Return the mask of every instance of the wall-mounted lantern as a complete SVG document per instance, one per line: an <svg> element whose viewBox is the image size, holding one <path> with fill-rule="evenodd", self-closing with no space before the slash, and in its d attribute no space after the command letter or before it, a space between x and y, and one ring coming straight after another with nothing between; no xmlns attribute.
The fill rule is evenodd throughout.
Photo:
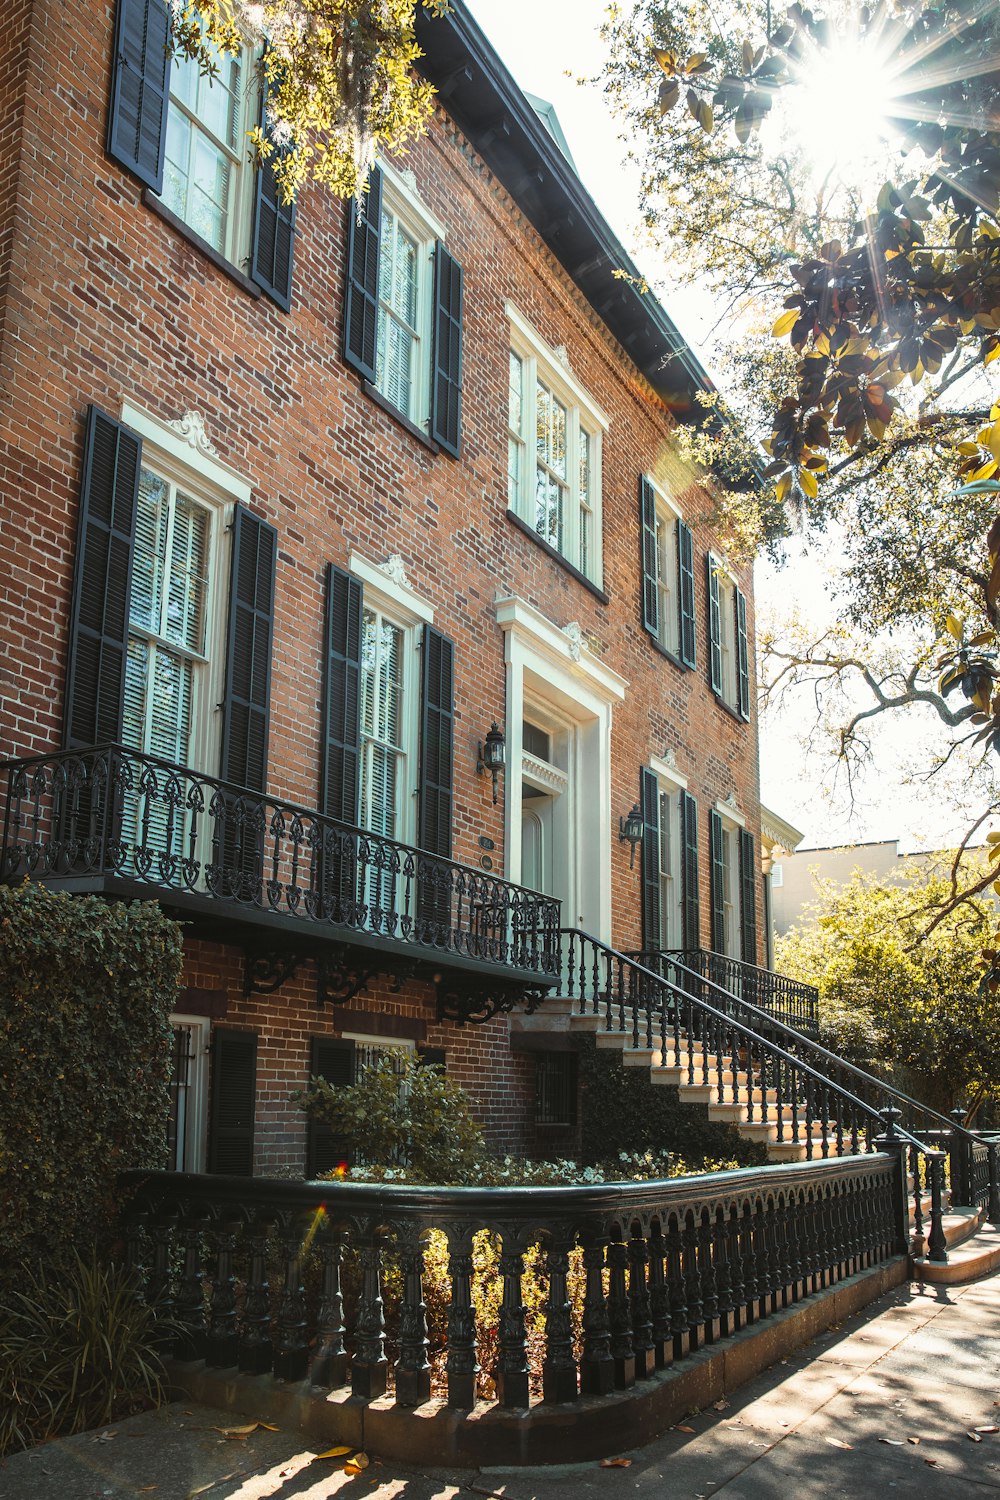
<svg viewBox="0 0 1000 1500"><path fill-rule="evenodd" d="M494 720L485 737L485 742L481 742L478 747L477 773L488 772L492 775L493 803L497 804L497 788L498 778L505 768L506 760L506 746L503 733Z"/></svg>

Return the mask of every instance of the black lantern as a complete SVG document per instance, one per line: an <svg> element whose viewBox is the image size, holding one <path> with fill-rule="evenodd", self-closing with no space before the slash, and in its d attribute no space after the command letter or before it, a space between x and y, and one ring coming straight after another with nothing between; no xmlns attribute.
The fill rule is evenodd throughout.
<svg viewBox="0 0 1000 1500"><path fill-rule="evenodd" d="M619 840L630 844L630 869L634 868L634 858L636 846L643 840L643 820L641 810L636 802L627 817L619 819Z"/></svg>
<svg viewBox="0 0 1000 1500"><path fill-rule="evenodd" d="M503 733L494 720L486 735L484 743L480 743L478 749L477 774L487 770L492 775L493 793L493 804L497 804L497 783L499 774L504 770L506 759L506 746Z"/></svg>

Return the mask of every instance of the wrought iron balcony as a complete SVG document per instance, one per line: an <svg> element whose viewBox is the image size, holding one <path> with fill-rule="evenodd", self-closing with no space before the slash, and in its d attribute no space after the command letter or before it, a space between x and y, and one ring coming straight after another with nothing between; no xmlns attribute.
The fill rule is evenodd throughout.
<svg viewBox="0 0 1000 1500"><path fill-rule="evenodd" d="M815 987L714 951L694 949L642 951L627 955L682 989L685 981L683 970L691 971L740 999L752 1004L784 1023L810 1036L818 1035L818 992ZM716 1005L720 998L716 995L711 998Z"/></svg>
<svg viewBox="0 0 1000 1500"><path fill-rule="evenodd" d="M248 955L248 988L273 991L304 958L317 960L321 999L346 1000L377 973L430 978L437 984L439 1011L455 1020L483 1019L522 1000L534 1005L558 977L559 902L475 868L434 855L271 796L251 791L116 744L7 762L1 769L4 800L0 877L7 884L30 878L67 890L125 897L153 897L214 935L240 940Z"/></svg>

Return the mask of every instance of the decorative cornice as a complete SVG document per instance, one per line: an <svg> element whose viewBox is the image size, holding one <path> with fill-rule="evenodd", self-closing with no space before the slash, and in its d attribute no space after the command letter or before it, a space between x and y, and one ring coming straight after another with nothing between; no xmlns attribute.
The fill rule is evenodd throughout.
<svg viewBox="0 0 1000 1500"><path fill-rule="evenodd" d="M196 450L212 457L219 457L218 452L208 432L205 419L199 411L188 410L179 417L168 421L167 426L185 440Z"/></svg>
<svg viewBox="0 0 1000 1500"><path fill-rule="evenodd" d="M568 787L569 779L567 773L525 751L522 751L522 774L532 781L537 782L557 793L562 793Z"/></svg>

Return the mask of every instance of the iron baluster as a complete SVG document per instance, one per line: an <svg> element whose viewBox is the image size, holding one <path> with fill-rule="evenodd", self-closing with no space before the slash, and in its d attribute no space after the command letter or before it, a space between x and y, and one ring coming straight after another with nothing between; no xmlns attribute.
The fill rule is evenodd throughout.
<svg viewBox="0 0 1000 1500"><path fill-rule="evenodd" d="M508 1236L505 1236L499 1266L503 1282L498 1334L498 1355L495 1379L497 1399L500 1405L509 1408L527 1408L529 1404L529 1377L526 1346L525 1309L522 1298L522 1278L524 1270L524 1256L518 1249L508 1247Z"/></svg>
<svg viewBox="0 0 1000 1500"><path fill-rule="evenodd" d="M725 1209L719 1206L710 1217L711 1251L715 1278L719 1335L725 1337L734 1332L734 1309L729 1258L729 1227Z"/></svg>
<svg viewBox="0 0 1000 1500"><path fill-rule="evenodd" d="M655 1372L656 1365L651 1314L651 1303L647 1281L648 1250L644 1237L634 1232L628 1243L629 1255L629 1297L631 1312L633 1347L635 1357L637 1378L646 1378Z"/></svg>
<svg viewBox="0 0 1000 1500"><path fill-rule="evenodd" d="M605 1240L594 1239L584 1245L583 1260L586 1280L583 1313L583 1350L580 1372L580 1388L583 1395L607 1395L615 1386L615 1362L612 1356L610 1326L607 1300L604 1288Z"/></svg>
<svg viewBox="0 0 1000 1500"><path fill-rule="evenodd" d="M215 1247L214 1270L211 1291L209 1326L205 1346L205 1360L208 1365L225 1368L237 1364L238 1344L236 1309L236 1280L233 1267L237 1225L230 1217L215 1228L210 1235Z"/></svg>
<svg viewBox="0 0 1000 1500"><path fill-rule="evenodd" d="M175 1304L175 1316L179 1326L174 1348L175 1356L181 1360L192 1361L203 1357L205 1342L205 1319L203 1281L201 1266L201 1246L203 1221L188 1218L181 1221L179 1241L183 1256L183 1266Z"/></svg>
<svg viewBox="0 0 1000 1500"><path fill-rule="evenodd" d="M424 1251L419 1235L407 1235L399 1245L399 1259L403 1282L399 1327L399 1353L395 1368L395 1384L396 1404L402 1407L415 1407L428 1400L431 1392L427 1317L423 1291Z"/></svg>
<svg viewBox="0 0 1000 1500"><path fill-rule="evenodd" d="M948 1263L947 1246L943 1225L944 1166L946 1153L934 1150L927 1153L931 1197L930 1228L927 1245L928 1259L933 1262Z"/></svg>
<svg viewBox="0 0 1000 1500"><path fill-rule="evenodd" d="M276 1339L273 1354L273 1372L277 1378L289 1381L298 1381L306 1375L308 1360L308 1346L306 1338L306 1315L305 1292L302 1276L303 1242L303 1227L298 1216L294 1213L286 1215L280 1227L279 1240L281 1245L284 1273L275 1322Z"/></svg>
<svg viewBox="0 0 1000 1500"><path fill-rule="evenodd" d="M628 1389L636 1383L636 1363L632 1339L632 1329L626 1282L626 1271L628 1264L628 1245L618 1240L613 1240L607 1246L607 1262L609 1269L608 1311L615 1384L618 1389Z"/></svg>
<svg viewBox="0 0 1000 1500"><path fill-rule="evenodd" d="M250 1374L261 1374L271 1370L273 1354L271 1335L271 1307L270 1288L267 1275L269 1224L255 1217L250 1225L247 1237L250 1267L245 1291L237 1360L240 1371Z"/></svg>
<svg viewBox="0 0 1000 1500"><path fill-rule="evenodd" d="M682 1230L683 1258L690 1336L690 1345L692 1352L703 1345L704 1339L704 1308L702 1300L702 1287L699 1263L698 1227L693 1211L689 1210L685 1216Z"/></svg>
<svg viewBox="0 0 1000 1500"><path fill-rule="evenodd" d="M324 1221L320 1231L319 1252L323 1269L321 1299L318 1312L315 1352L310 1367L311 1384L330 1389L346 1384L348 1361L345 1340L344 1304L341 1277L344 1242L343 1231L329 1228Z"/></svg>
<svg viewBox="0 0 1000 1500"><path fill-rule="evenodd" d="M668 1287L671 1312L671 1328L674 1360L680 1360L690 1351L689 1319L686 1296L686 1282L683 1265L683 1237L677 1212L672 1213L668 1221L667 1244Z"/></svg>
<svg viewBox="0 0 1000 1500"><path fill-rule="evenodd" d="M546 1250L546 1265L549 1282L549 1294L546 1305L546 1340L543 1364L543 1400L549 1403L564 1403L576 1400L578 1392L577 1369L573 1351L571 1315L567 1284L570 1242L560 1235Z"/></svg>
<svg viewBox="0 0 1000 1500"><path fill-rule="evenodd" d="M447 1362L448 1405L460 1409L472 1409L475 1404L476 1381L479 1371L476 1353L476 1327L471 1291L472 1265L471 1245L467 1235L453 1242L449 1238L449 1272L451 1280L451 1302L448 1314L448 1338L449 1344Z"/></svg>
<svg viewBox="0 0 1000 1500"><path fill-rule="evenodd" d="M648 1241L649 1267L649 1297L655 1365L660 1369L672 1362L673 1355L670 1310L670 1300L665 1271L665 1260L667 1253L667 1243L658 1221L654 1226Z"/></svg>

